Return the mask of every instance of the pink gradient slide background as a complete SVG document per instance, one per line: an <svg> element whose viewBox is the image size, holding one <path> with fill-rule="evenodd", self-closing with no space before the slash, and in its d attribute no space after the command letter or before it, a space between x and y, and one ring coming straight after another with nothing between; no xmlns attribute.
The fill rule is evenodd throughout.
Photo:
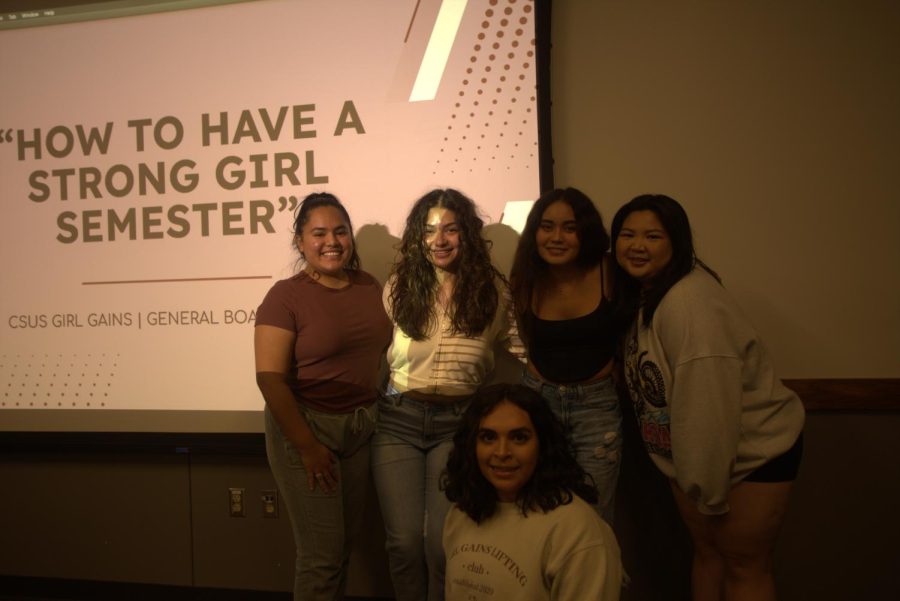
<svg viewBox="0 0 900 601"><path fill-rule="evenodd" d="M499 222L507 201L532 200L539 194L533 8L531 1L468 0L433 101L408 101L441 4L439 0L328 1L266 0L200 9L0 32L0 72L6 90L0 96L0 136L12 131L12 141L0 143L0 196L4 212L0 227L0 409L113 409L258 410L263 403L254 383L250 314L274 281L291 273L296 257L290 245L291 202L317 190L334 192L348 205L356 228L379 223L398 237L411 202L432 187L456 187L477 201L488 222ZM101 185L102 198L78 193L77 169L164 164L169 167L182 160L194 161L197 186L186 194L172 189L114 197ZM55 158L45 143L52 128L103 128L112 122L107 153L82 154L77 139L69 156ZM183 141L171 149L158 148L148 134L144 151L138 152L131 120L175 118L183 125ZM145 240L139 215L136 240L120 233L108 239L107 215L161 206L161 224L149 228L164 236ZM168 236L166 212L174 205L211 204L208 235L202 235L199 213L187 212L190 233L180 238ZM45 179L50 191L47 200L31 201L33 172L75 168L65 201L54 176ZM228 155L240 158L248 180L234 190L223 188L215 179L217 164ZM275 185L272 159L277 152L299 156L298 184ZM249 232L249 202L265 201L273 207L272 231ZM230 139L203 145L202 115L216 123L227 112ZM294 139L291 107L314 104L303 113L314 136ZM265 109L272 118L288 106L281 134L270 140L258 109ZM241 232L223 236L223 203L236 203ZM261 139L256 142L246 129L233 144L242 111L249 111ZM43 156L26 147L20 161L17 135L33 141L35 128L41 131ZM334 134L349 100L361 125ZM71 211L76 240L62 243L57 236L73 236L57 222L62 213ZM83 212L93 216L95 241L84 241ZM328 183L307 183L307 154L314 156L314 174ZM255 178L250 155L266 155L260 177ZM170 312L189 322L174 325Z"/></svg>

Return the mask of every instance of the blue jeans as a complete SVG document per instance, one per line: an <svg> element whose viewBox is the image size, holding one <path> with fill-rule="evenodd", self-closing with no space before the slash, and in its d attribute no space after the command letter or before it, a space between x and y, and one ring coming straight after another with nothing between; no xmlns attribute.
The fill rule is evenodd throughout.
<svg viewBox="0 0 900 601"><path fill-rule="evenodd" d="M413 399L390 389L378 404L379 416L371 447L372 471L386 531L386 548L397 601L442 601L444 597L444 580L445 560L442 545L442 530L445 517L451 505L439 485L452 445L452 439L469 399L449 404L434 404Z"/></svg>
<svg viewBox="0 0 900 601"><path fill-rule="evenodd" d="M309 490L306 470L294 445L284 437L268 406L265 410L266 449L269 463L289 516L297 549L295 569L294 601L332 601L343 598L352 543L360 530L369 488L370 438L374 428L374 407L362 408L348 414L327 414L301 407L302 412L318 440L332 451L337 459L339 478L336 491L325 494L318 485L313 492Z"/></svg>
<svg viewBox="0 0 900 601"><path fill-rule="evenodd" d="M562 423L573 446L577 461L593 479L598 492L598 502L594 507L608 523L612 522L616 486L621 460L622 436L620 407L616 390L611 377L584 384L559 384L542 381L526 370L523 375L523 384L537 391L549 404L553 412Z"/></svg>

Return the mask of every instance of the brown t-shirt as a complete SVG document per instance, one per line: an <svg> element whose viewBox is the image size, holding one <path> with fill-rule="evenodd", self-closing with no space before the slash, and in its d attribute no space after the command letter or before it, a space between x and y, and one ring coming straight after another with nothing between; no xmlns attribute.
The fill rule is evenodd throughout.
<svg viewBox="0 0 900 601"><path fill-rule="evenodd" d="M311 409L334 413L344 413L373 402L376 397L376 382L380 361L390 340L391 326L382 304L380 285L370 274L360 271L350 272L351 284L341 289L332 289L318 283L303 271L290 279L278 281L269 291L257 311L255 324L272 326L292 331L296 334L292 364L291 387L298 402Z"/></svg>

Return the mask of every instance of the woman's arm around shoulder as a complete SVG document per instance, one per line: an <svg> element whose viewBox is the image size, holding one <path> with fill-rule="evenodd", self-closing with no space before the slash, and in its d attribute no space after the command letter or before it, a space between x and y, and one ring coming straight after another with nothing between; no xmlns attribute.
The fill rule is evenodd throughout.
<svg viewBox="0 0 900 601"><path fill-rule="evenodd" d="M518 361L524 364L527 360L527 351L519 333L517 317L511 291L507 283L498 277L496 281L499 299L498 311L501 322L498 332L498 345L510 354Z"/></svg>
<svg viewBox="0 0 900 601"><path fill-rule="evenodd" d="M396 280L396 274L392 274L385 283L385 284L382 290L382 300L385 311L393 323L391 300L391 296Z"/></svg>

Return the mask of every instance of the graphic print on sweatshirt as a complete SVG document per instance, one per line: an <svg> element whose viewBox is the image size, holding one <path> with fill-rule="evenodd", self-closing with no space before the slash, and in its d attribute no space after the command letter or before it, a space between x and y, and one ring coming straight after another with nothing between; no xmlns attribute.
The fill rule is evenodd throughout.
<svg viewBox="0 0 900 601"><path fill-rule="evenodd" d="M638 327L634 327L626 345L625 362L625 378L640 427L642 436L648 452L670 458L672 457L670 427L670 417L667 403L664 378L660 369L654 362L646 358L648 351L639 352L637 338Z"/></svg>

